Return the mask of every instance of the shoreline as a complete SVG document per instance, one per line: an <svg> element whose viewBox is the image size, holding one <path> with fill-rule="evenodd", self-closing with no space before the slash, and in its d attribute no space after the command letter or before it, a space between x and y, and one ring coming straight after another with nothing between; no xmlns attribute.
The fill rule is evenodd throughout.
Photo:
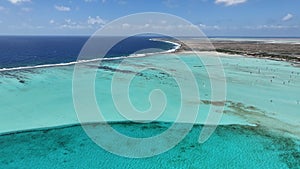
<svg viewBox="0 0 300 169"><path fill-rule="evenodd" d="M212 44L204 43L202 42L203 46L200 46L201 40L198 40L191 38L177 40L177 39L163 39L159 39L168 43L171 42L175 43L180 44L180 47L172 53L177 53L200 52L215 52L224 54L244 56L247 57L253 57L257 58L274 60L279 61L289 62L297 66L300 65L300 44L286 43L280 43L282 42L274 43L270 43L262 41L248 41L238 40L234 41L230 40L218 40L210 39ZM211 45L215 48L206 47Z"/></svg>
<svg viewBox="0 0 300 169"><path fill-rule="evenodd" d="M173 54L198 53L216 53L217 55L222 54L234 55L257 58L288 62L292 64L293 66L300 67L300 44L282 43L270 43L261 41L257 41L219 40L215 40L211 39L211 44L203 43L204 47L199 46L199 39L197 42L194 38L184 39L182 40L172 39L156 38L152 38L148 40L154 41L158 41L173 44L174 48L165 51L150 53L136 54L132 54L127 56L123 56L108 58L99 58L88 60L78 60L70 62L62 63L45 64L29 66L12 67L4 68L0 68L0 72L13 71L42 68L47 68L73 65L92 62L103 61L116 60L130 58L136 58L149 56L159 54ZM280 49L280 47L285 46L280 50L285 54L281 55L280 53L273 52L269 48L270 45L273 46L272 49ZM258 52L247 50L247 47L255 45ZM292 48L296 46L294 53L289 52L284 49L287 48ZM265 51L267 47L269 51ZM295 51L297 55L294 55ZM242 45L242 48L239 46Z"/></svg>

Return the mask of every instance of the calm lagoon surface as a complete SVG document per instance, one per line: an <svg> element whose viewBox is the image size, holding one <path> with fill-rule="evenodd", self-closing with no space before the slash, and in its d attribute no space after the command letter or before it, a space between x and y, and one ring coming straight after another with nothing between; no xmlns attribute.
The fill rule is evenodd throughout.
<svg viewBox="0 0 300 169"><path fill-rule="evenodd" d="M219 55L224 68L227 85L227 94L223 116L218 127L211 137L203 144L198 143L198 138L208 113L210 106L221 106L209 100L211 96L210 79L219 77L209 77L206 68L210 66L213 70L215 65L205 65L201 60L216 57L216 53L199 53L200 58L190 53L184 53L170 54L155 54L144 57L130 57L122 60L124 65L119 68L120 60L107 60L102 62L100 66L93 62L81 63L82 68L88 75L96 66L97 72L95 79L95 96L102 113L114 129L129 136L138 137L147 137L159 134L166 130L176 119L181 100L180 89L174 78L168 73L155 69L147 69L142 72L135 72L140 67L167 67L178 78L187 78L181 75L183 68L177 62L184 62L190 69L196 78L200 94L200 98L192 100L182 100L191 104L200 105L195 125L185 139L168 152L149 158L135 159L122 157L109 153L98 146L86 135L79 123L73 103L72 92L72 82L74 65L60 65L48 67L12 69L0 69L0 91L1 95L0 110L1 121L0 126L0 168L221 168L300 168L300 92L300 69L290 63L271 60L221 54ZM120 96L128 95L136 109L145 110L151 106L148 99L150 91L158 88L163 91L168 102L162 115L149 124L130 122L118 113L111 96L111 84L112 78L117 72L119 75L134 74L135 76L131 82L129 93L121 89L114 92ZM101 127L102 122L92 125ZM119 79L121 88L123 79ZM181 122L182 127L187 124ZM85 77L81 76L82 80L85 81Z"/></svg>

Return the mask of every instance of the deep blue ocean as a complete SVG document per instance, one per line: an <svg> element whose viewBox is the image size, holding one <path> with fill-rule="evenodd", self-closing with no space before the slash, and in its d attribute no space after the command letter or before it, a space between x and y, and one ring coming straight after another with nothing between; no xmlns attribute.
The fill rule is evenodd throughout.
<svg viewBox="0 0 300 169"><path fill-rule="evenodd" d="M69 37L57 36L0 36L0 68L7 68L39 65L50 64L67 63L76 61L79 54L86 41L90 38L86 36ZM117 44L107 53L105 57L112 57L127 56L137 51L145 49L154 48L162 50L169 50L175 47L172 44L159 41L155 41L149 40L154 37L144 36L134 36L125 39ZM107 41L111 40L114 37L108 37L104 40L103 44Z"/></svg>

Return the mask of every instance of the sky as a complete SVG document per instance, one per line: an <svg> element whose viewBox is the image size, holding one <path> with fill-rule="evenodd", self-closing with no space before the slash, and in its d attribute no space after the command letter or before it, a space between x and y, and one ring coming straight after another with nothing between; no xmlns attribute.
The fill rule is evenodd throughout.
<svg viewBox="0 0 300 169"><path fill-rule="evenodd" d="M0 0L0 35L90 35L107 24L114 20L127 15L143 12L159 12L172 14L184 18L199 28L208 36L261 36L265 37L269 36L284 37L300 37L300 0L150 0L53 0Z"/></svg>

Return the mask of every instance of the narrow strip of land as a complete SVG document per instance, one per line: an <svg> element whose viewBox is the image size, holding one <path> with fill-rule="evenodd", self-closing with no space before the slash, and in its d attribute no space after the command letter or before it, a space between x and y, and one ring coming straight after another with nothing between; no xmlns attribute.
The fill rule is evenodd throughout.
<svg viewBox="0 0 300 169"><path fill-rule="evenodd" d="M300 64L300 44L282 43L268 43L261 41L241 41L219 40L211 40L211 45L207 41L203 41L195 39L183 39L185 40L179 39L181 40L172 40L173 42L181 44L181 47L176 52L195 51L211 51L216 50L214 51L230 54L247 55L256 57L267 58L277 60L286 61L294 63L298 65Z"/></svg>

